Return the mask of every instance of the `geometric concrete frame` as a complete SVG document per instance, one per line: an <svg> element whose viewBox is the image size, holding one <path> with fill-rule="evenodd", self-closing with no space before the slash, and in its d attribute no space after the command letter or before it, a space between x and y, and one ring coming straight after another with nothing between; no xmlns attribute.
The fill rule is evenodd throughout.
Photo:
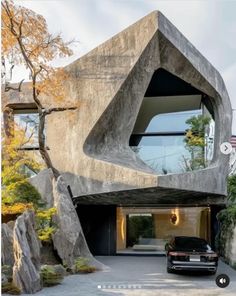
<svg viewBox="0 0 236 296"><path fill-rule="evenodd" d="M157 202L165 203L172 194L170 189L179 195L191 197L206 198L213 195L226 195L226 179L228 168L228 156L221 153L219 147L222 142L229 141L231 134L231 107L229 98L222 78L218 72L180 32L159 11L154 11L73 63L65 68L69 75L69 79L66 85L68 95L73 102L81 102L79 109L75 111L76 120L72 120L65 114L53 114L48 117L47 129L48 133L48 144L53 161L60 170L79 176L77 181L67 178L71 183L74 194L88 196L103 200L102 193L108 192L106 199L110 198L115 202L122 203L129 197L137 195L140 188L148 203L148 197L155 198ZM136 156L129 146L129 141L143 98L154 72L159 68L163 68L209 96L213 106L216 126L214 154L213 160L208 168L187 173L163 175L159 176ZM122 198L118 199L119 191L125 191ZM135 202L139 202L137 198L133 197ZM60 146L55 148L55 142Z"/></svg>
<svg viewBox="0 0 236 296"><path fill-rule="evenodd" d="M228 166L229 156L222 154L219 147L222 142L229 141L231 134L231 107L229 97L221 75L179 31L159 11L154 11L126 29L65 68L69 77L64 86L71 104L81 103L78 110L53 113L48 116L46 124L47 140L47 145L50 149L50 155L56 168L65 173L65 177L72 188L73 194L77 196L80 203L131 204L148 204L152 203L161 204L213 203L222 202L226 193L226 177L228 173ZM214 157L209 167L198 171L176 174L158 175L141 160L137 156L129 146L129 141L146 91L154 73L159 68L164 69L207 95L210 99L214 110L215 128L215 138Z"/></svg>

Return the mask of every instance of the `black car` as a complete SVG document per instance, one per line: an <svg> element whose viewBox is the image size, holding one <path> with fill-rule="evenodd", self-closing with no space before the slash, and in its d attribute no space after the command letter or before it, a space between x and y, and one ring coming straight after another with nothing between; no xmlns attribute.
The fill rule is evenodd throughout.
<svg viewBox="0 0 236 296"><path fill-rule="evenodd" d="M167 253L167 272L171 273L175 271L189 271L187 270L196 271L205 271L211 274L215 274L217 270L218 262L218 256L211 248L207 242L203 239L197 237L175 236L170 242L166 244L165 248Z"/></svg>

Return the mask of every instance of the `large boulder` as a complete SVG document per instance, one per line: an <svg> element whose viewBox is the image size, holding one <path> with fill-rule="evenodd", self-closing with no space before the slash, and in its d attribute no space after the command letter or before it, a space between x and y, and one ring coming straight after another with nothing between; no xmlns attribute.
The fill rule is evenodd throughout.
<svg viewBox="0 0 236 296"><path fill-rule="evenodd" d="M2 248L1 257L2 265L6 265L13 266L14 262L13 247L13 231L11 225L7 224L3 223L5 224L2 224L2 228L1 247Z"/></svg>
<svg viewBox="0 0 236 296"><path fill-rule="evenodd" d="M41 255L40 261L42 265L48 264L52 265L56 265L61 263L61 260L57 254L54 249L53 243L50 241L42 241L41 243L42 245L40 251L40 257Z"/></svg>
<svg viewBox="0 0 236 296"><path fill-rule="evenodd" d="M35 225L34 212L28 210L21 215L17 218L13 232L13 249L14 253L15 261L13 269L13 282L22 292L31 294L36 292L41 289L40 273L40 243L37 237L35 230Z"/></svg>
<svg viewBox="0 0 236 296"><path fill-rule="evenodd" d="M53 174L51 169L45 169L41 171L37 174L37 175L28 179L31 184L32 185L37 189L40 194L42 199L45 204L46 208L49 208L53 206L53 191L52 184Z"/></svg>
<svg viewBox="0 0 236 296"><path fill-rule="evenodd" d="M59 256L66 265L70 268L72 268L76 258L80 257L84 257L89 258L89 263L99 269L107 268L105 266L94 258L90 252L84 236L78 216L68 191L67 186L61 175L56 182L55 180L53 184L54 200L54 205L57 209L56 222L57 226L57 230L53 236L53 240L54 248L56 249Z"/></svg>

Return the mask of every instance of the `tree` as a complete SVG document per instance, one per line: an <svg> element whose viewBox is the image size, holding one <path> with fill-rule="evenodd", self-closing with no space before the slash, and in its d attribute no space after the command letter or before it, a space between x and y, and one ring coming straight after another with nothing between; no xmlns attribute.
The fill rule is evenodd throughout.
<svg viewBox="0 0 236 296"><path fill-rule="evenodd" d="M230 202L230 203L235 204L236 204L236 175L231 175L233 176L228 177L228 198Z"/></svg>
<svg viewBox="0 0 236 296"><path fill-rule="evenodd" d="M207 166L207 161L205 156L205 152L206 142L205 137L206 127L209 125L211 118L207 116L201 115L197 115L199 116L194 116L185 121L190 127L187 131L185 138L186 147L189 152L190 152L191 158L188 162L184 157L185 167L186 165L186 170L194 170L204 168Z"/></svg>
<svg viewBox="0 0 236 296"><path fill-rule="evenodd" d="M236 226L236 175L231 175L233 176L228 177L228 194L227 207L219 212L217 215L217 218L219 222L220 228L218 233L216 237L216 242L217 248L219 252L224 258L227 262L231 264L232 263L231 258L232 256L230 248L229 250L230 243L234 235L234 230ZM236 267L235 262L233 266L236 270Z"/></svg>
<svg viewBox="0 0 236 296"><path fill-rule="evenodd" d="M40 97L43 94L47 96L51 102L60 101L65 97L62 85L66 77L66 73L61 69L54 69L49 63L58 57L66 57L72 55L72 51L69 46L72 42L64 42L60 34L55 36L49 33L45 19L42 16L27 8L15 5L12 0L5 0L1 2L2 8L2 54L3 68L6 68L6 60L10 61L11 65L10 71L11 73L15 65L24 64L29 71L31 79L30 87L32 91L32 97L38 110L39 116L39 124L38 133L39 151L47 167L52 169L55 178L59 177L59 173L52 163L49 155L45 146L45 138L44 134L45 118L49 113L71 109L75 109L75 107L69 108L53 108L45 108L41 102ZM3 70L2 77L5 83L5 91L14 90L21 91L23 79L19 83L17 87L10 85L6 78L6 74Z"/></svg>
<svg viewBox="0 0 236 296"><path fill-rule="evenodd" d="M62 69L54 69L49 63L58 57L66 57L72 54L70 47L71 42L65 43L62 39L60 35L53 36L48 31L46 22L44 18L33 11L24 7L14 5L13 0L2 0L2 40L3 68L6 67L6 61L10 61L11 65L10 69L10 73L12 73L14 66L20 64L24 64L29 71L31 77L30 86L33 100L37 108L39 115L38 135L39 149L41 155L47 167L51 169L53 173L55 181L53 183L55 187L56 197L60 200L56 203L57 215L57 231L54 236L58 238L53 241L54 249L60 249L60 256L69 266L78 254L83 254L87 256L96 263L97 266L103 266L94 259L89 250L78 217L71 200L67 201L57 188L61 185L65 191L68 189L62 177L58 178L60 174L57 169L53 166L52 162L45 146L44 128L45 124L45 117L53 112L60 112L66 110L73 110L77 108L75 105L66 107L68 104L65 100L64 82L67 78L66 72ZM51 224L51 211L48 217L48 213L44 213L42 218L46 216L46 221L38 223L44 226L44 230L39 233L42 240L49 239L52 233L56 229ZM2 76L6 92L12 90L21 92L23 80L20 81L17 86L9 84L6 78L6 71L3 71ZM75 221L68 221L71 228L69 234L64 232L63 226L68 223L66 215L73 215ZM60 216L58 210L63 202L67 203L70 207L61 207L62 214ZM13 133L11 128L6 128L11 142ZM44 99L48 100L46 105ZM62 245L60 240L64 240ZM63 107L54 107L59 105Z"/></svg>
<svg viewBox="0 0 236 296"><path fill-rule="evenodd" d="M27 121L24 128L14 123L14 128L15 134L9 141L8 137L3 137L2 142L2 209L3 221L8 222L9 216L14 216L14 218L28 209L33 209L36 213L36 223L38 236L41 241L51 241L51 235L55 232L56 228L52 220L54 214L56 214L56 208L51 208L45 209L45 204L42 200L40 195L33 185L31 185L28 179L31 175L30 172L37 173L43 166L35 159L34 154L30 154L23 148L29 143L33 143L32 135L34 134L34 128L28 125Z"/></svg>
<svg viewBox="0 0 236 296"><path fill-rule="evenodd" d="M11 142L6 136L5 138L3 132L2 145L2 200L3 206L9 206L8 211L14 205L19 208L19 207L24 208L24 203L26 208L31 204L36 207L40 204L40 195L36 189L29 183L28 179L29 175L29 171L37 173L40 170L41 166L35 159L33 155L29 155L24 149L20 149L26 144L32 141L32 136L33 131L31 131L27 134L27 128L23 129L16 124L14 124L15 136L11 138Z"/></svg>

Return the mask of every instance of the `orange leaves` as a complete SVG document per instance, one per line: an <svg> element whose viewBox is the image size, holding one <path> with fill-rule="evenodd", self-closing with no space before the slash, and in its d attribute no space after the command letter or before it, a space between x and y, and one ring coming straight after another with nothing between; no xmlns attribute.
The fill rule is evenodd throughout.
<svg viewBox="0 0 236 296"><path fill-rule="evenodd" d="M22 57L19 59L22 50L17 42L20 38L23 44L25 53L36 67L40 64L46 64L50 61L58 57L64 57L72 55L72 51L69 47L70 43L64 43L60 35L53 36L48 31L46 20L40 15L31 10L24 7L15 5L11 0L4 0L2 3L2 48L4 56L15 54L16 54L16 63L20 63L23 61Z"/></svg>
<svg viewBox="0 0 236 296"><path fill-rule="evenodd" d="M37 84L36 87L38 94L43 94L50 98L50 102L52 106L53 106L58 103L64 102L62 101L64 100L66 95L63 87L64 83L66 80L68 75L67 74L62 68L56 68L58 69L49 68L47 72L43 72L39 74L40 80Z"/></svg>
<svg viewBox="0 0 236 296"><path fill-rule="evenodd" d="M10 33L9 29L10 25L10 21L8 17L7 12L6 10L2 9L1 16L1 22L2 32L1 30L2 36L2 51L3 55L4 55L8 54L12 47L14 47L16 43L16 41L15 37L11 34ZM13 14L12 5L10 1L9 8L12 14Z"/></svg>
<svg viewBox="0 0 236 296"><path fill-rule="evenodd" d="M11 215L20 214L29 209L34 209L33 204L31 203L16 203L14 204L9 205L5 204L2 204L2 215Z"/></svg>
<svg viewBox="0 0 236 296"><path fill-rule="evenodd" d="M53 167L49 156L45 147L45 138L43 134L45 122L45 117L47 113L43 110L48 106L54 106L55 102L59 102L64 107L67 102L63 101L65 97L65 92L63 86L66 79L66 72L61 69L54 69L50 63L56 58L66 57L72 55L72 51L69 46L72 42L64 42L60 34L54 36L49 33L46 21L44 17L31 10L21 6L16 5L10 0L3 0L1 4L2 6L2 26L3 38L2 43L4 59L8 59L13 66L16 64L24 64L30 73L32 94L33 99L38 109L39 117L39 148L41 155L47 166L52 168L54 173L56 171ZM44 94L44 100L42 105L40 94ZM5 91L12 90L7 82L8 86Z"/></svg>
<svg viewBox="0 0 236 296"><path fill-rule="evenodd" d="M41 167L39 163L32 157L29 156L25 150L20 149L27 143L31 143L32 139L30 137L27 133L27 131L15 123L10 126L12 136L10 137L5 136L4 132L2 132L2 165L3 169L2 174L2 180L4 184L4 179L8 179L17 172L22 165L26 165L35 169L35 170L39 170Z"/></svg>
<svg viewBox="0 0 236 296"><path fill-rule="evenodd" d="M64 99L65 95L62 87L66 78L66 73L61 69L54 69L49 63L56 58L67 57L73 54L73 53L69 46L70 46L71 42L64 42L60 35L60 34L54 36L49 33L46 21L44 17L25 7L15 5L11 0L4 0L2 3L2 41L3 55L7 58L14 64L24 64L30 71L31 76L35 83L30 86L36 89L36 95L34 99L40 94L45 94L50 100L59 102Z"/></svg>

